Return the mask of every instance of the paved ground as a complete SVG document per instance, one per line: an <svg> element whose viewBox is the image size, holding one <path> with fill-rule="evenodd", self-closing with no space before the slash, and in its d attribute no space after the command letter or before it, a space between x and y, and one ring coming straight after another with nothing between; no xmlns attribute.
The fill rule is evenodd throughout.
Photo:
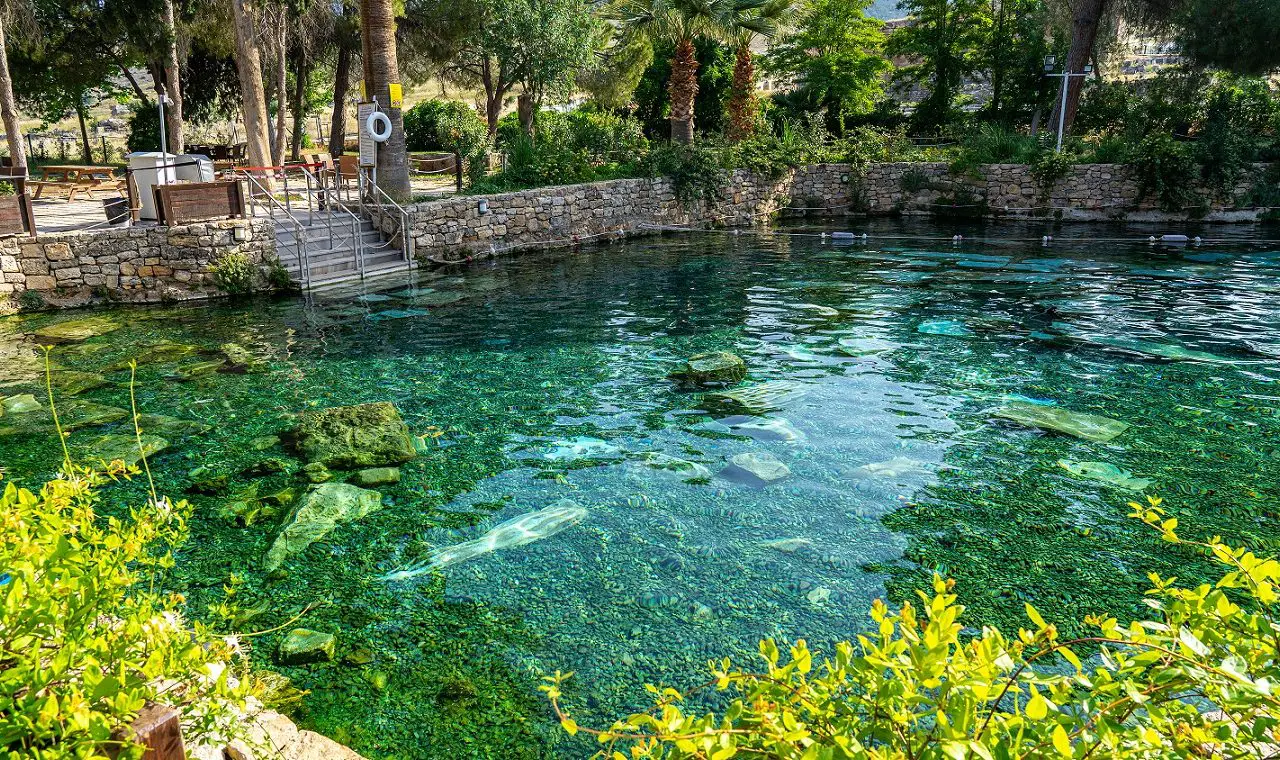
<svg viewBox="0 0 1280 760"><path fill-rule="evenodd" d="M107 220L103 204L103 200L120 197L116 192L101 191L93 193L93 200L80 199L70 202L57 198L44 198L33 200L33 208L38 232L42 234L107 228ZM452 177L429 176L413 178L411 183L414 196L417 200L424 196L449 195L453 193Z"/></svg>

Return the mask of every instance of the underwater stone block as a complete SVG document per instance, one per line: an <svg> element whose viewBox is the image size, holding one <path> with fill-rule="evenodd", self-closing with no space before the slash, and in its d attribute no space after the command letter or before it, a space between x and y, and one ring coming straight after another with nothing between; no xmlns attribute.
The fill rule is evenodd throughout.
<svg viewBox="0 0 1280 760"><path fill-rule="evenodd" d="M744 453L733 456L730 460L731 465L729 474L733 474L734 469L748 474L763 483L768 483L788 477L791 473L790 468L767 451L758 453Z"/></svg>
<svg viewBox="0 0 1280 760"><path fill-rule="evenodd" d="M702 387L713 385L733 385L744 379L747 373L747 367L743 359L731 352L715 352L694 355L687 360L683 367L669 374L669 378L680 381L687 385Z"/></svg>
<svg viewBox="0 0 1280 760"><path fill-rule="evenodd" d="M400 469L393 467L378 467L357 471L350 482L363 487L367 487L399 483L401 476Z"/></svg>
<svg viewBox="0 0 1280 760"><path fill-rule="evenodd" d="M304 412L299 425L293 433L293 443L298 452L309 462L318 462L330 467L345 469L397 465L410 460L416 456L412 438L407 427L393 404L386 401L359 405Z"/></svg>
<svg viewBox="0 0 1280 760"><path fill-rule="evenodd" d="M277 569L290 556L300 552L313 543L328 535L337 525L358 520L379 508L381 504L381 493L344 483L331 482L317 485L305 494L284 520L284 526L264 557L264 569L269 572Z"/></svg>
<svg viewBox="0 0 1280 760"><path fill-rule="evenodd" d="M43 327L36 331L35 335L37 339L56 343L71 342L78 342L119 329L121 325L114 319L105 315L61 322Z"/></svg>
<svg viewBox="0 0 1280 760"><path fill-rule="evenodd" d="M1101 443L1109 442L1131 427L1126 423L1106 417L1077 412L1057 407L1014 401L993 410L992 416L1028 427L1033 427L1069 435L1079 438Z"/></svg>
<svg viewBox="0 0 1280 760"><path fill-rule="evenodd" d="M336 637L332 634L301 628L290 630L281 641L278 653L278 660L281 665L298 665L329 661L333 659L336 642Z"/></svg>
<svg viewBox="0 0 1280 760"><path fill-rule="evenodd" d="M132 434L109 434L89 443L85 450L86 457L92 462L100 459L108 463L117 460L123 461L126 466L134 466L140 463L144 456L150 457L168 448L170 442L158 436L143 434L139 437Z"/></svg>

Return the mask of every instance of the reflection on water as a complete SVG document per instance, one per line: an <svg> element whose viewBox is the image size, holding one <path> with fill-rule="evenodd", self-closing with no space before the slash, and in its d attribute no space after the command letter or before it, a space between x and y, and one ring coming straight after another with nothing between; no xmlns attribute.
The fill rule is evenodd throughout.
<svg viewBox="0 0 1280 760"><path fill-rule="evenodd" d="M199 612L233 572L244 575L248 628L269 629L309 602L328 601L306 624L339 632L344 663L283 670L311 692L302 719L376 756L435 756L478 744L495 756L576 755L590 748L560 745L533 688L542 673L576 670L570 702L596 724L643 705L645 681L690 686L708 656L750 657L760 636L804 637L821 646L861 631L870 600L917 586L934 568L956 574L977 622L1006 622L1027 598L1064 614L1100 608L1129 615L1151 561L1166 561L1123 520L1124 502L1143 492L1169 494L1192 526L1235 533L1263 545L1275 539L1280 343L1280 252L1262 245L1237 244L1178 249L1066 242L1054 244L984 242L840 246L808 237L676 236L575 253L532 256L342 299L103 311L91 338L54 348L55 382L85 417L72 446L90 455L120 423L101 410L127 405L125 359L138 358L141 409L210 427L155 421L170 446L152 462L162 489L177 494L211 473L230 476L226 490L189 495L198 507L193 536L172 579ZM425 451L384 494L382 509L318 542L271 575L261 559L275 532L270 510L231 520L228 505L302 487L292 475L301 465L273 440L302 408L394 401ZM1 396L37 392L43 364L35 333L87 318L83 313L0 319ZM58 458L46 424L28 416L0 416L0 466L31 484ZM751 368L744 386L717 395L683 391L664 376L690 353L738 352ZM114 509L140 494L135 484L108 492ZM1116 229L1078 227L1069 234L1117 237ZM937 235L944 231L910 225L893 231ZM282 458L286 473L259 463Z"/></svg>

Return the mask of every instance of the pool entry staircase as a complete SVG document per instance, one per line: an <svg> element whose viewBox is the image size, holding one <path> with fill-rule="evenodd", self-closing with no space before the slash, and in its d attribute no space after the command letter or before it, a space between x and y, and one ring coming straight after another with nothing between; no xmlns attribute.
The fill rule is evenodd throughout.
<svg viewBox="0 0 1280 760"><path fill-rule="evenodd" d="M343 179L327 162L288 164L281 167L244 167L237 172L249 185L249 212L256 218L270 218L274 224L278 257L293 280L305 291L312 292L349 286L370 279L381 280L411 275L414 264L407 234L407 216L403 208L363 176ZM374 219L393 220L392 229L379 228Z"/></svg>

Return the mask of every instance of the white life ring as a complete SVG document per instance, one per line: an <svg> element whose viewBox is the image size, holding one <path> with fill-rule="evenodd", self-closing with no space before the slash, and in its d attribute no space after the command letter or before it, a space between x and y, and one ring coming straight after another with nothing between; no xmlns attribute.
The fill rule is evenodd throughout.
<svg viewBox="0 0 1280 760"><path fill-rule="evenodd" d="M366 125L367 130L374 140L378 142L384 142L388 140L392 132L392 125L390 120L385 113L375 111L369 115Z"/></svg>

